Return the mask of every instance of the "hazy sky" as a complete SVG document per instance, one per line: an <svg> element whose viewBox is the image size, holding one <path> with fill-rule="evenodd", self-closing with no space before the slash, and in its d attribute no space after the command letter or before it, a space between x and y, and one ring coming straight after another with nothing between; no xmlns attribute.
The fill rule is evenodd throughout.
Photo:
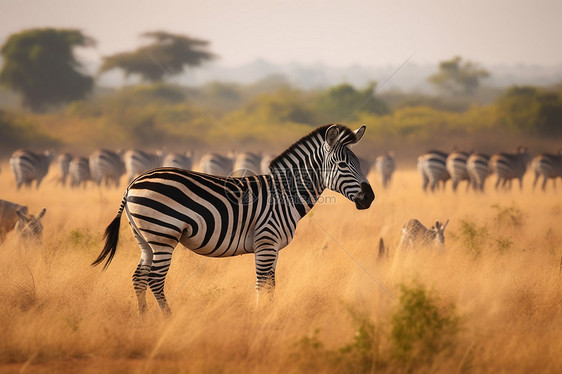
<svg viewBox="0 0 562 374"><path fill-rule="evenodd" d="M4 42L9 34L31 27L68 27L81 29L98 42L97 49L80 54L89 59L99 59L105 55L133 49L142 44L139 33L156 29L185 34L211 41L211 50L220 56L219 62L224 65L236 65L262 58L278 63L297 61L305 63L321 62L332 66L345 66L351 64L372 65L398 65L414 54L413 63L433 63L458 55L484 65L501 64L535 64L549 66L562 64L562 51L560 38L562 34L562 0L437 0L341 1L293 0L271 1L236 0L205 1L179 0L82 0L0 0L0 43Z"/></svg>

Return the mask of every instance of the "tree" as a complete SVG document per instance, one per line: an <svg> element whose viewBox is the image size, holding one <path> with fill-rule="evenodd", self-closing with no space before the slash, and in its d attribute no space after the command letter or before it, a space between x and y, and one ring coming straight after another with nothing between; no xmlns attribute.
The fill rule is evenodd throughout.
<svg viewBox="0 0 562 374"><path fill-rule="evenodd" d="M49 105L62 103L83 98L91 89L93 85L92 78L79 71L81 66L73 54L73 48L78 46L87 47L95 45L95 41L78 30L74 29L63 29L43 28L26 30L10 36L0 51L3 58L4 64L0 73L0 83L21 94L23 106L27 107L34 111L42 111Z"/></svg>
<svg viewBox="0 0 562 374"><path fill-rule="evenodd" d="M182 72L185 66L199 66L205 61L215 58L214 54L204 50L208 46L209 42L204 40L196 39L181 35L173 34L161 31L143 33L142 37L153 39L153 43L139 48L132 52L125 52L105 57L102 65L99 71L102 73L116 68L124 70L126 76L133 74L137 74L141 76L143 80L151 82L161 81L167 73L174 74Z"/></svg>
<svg viewBox="0 0 562 374"><path fill-rule="evenodd" d="M428 81L444 91L454 94L473 94L479 86L481 79L489 76L489 72L484 69L478 67L477 64L467 61L463 62L461 57L457 56L450 60L440 62L438 73L431 75L428 79Z"/></svg>

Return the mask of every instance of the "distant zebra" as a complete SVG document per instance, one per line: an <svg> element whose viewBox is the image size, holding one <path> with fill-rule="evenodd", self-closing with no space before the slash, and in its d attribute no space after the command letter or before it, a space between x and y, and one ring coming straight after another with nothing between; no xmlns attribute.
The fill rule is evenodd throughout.
<svg viewBox="0 0 562 374"><path fill-rule="evenodd" d="M472 153L467 160L467 171L469 176L470 182L474 190L477 191L483 192L484 188L485 181L489 174L490 174L490 170L488 165L490 157L487 155L480 153Z"/></svg>
<svg viewBox="0 0 562 374"><path fill-rule="evenodd" d="M279 251L292 240L298 221L312 208L326 188L340 193L355 203L357 209L368 209L375 197L372 188L361 171L358 159L348 147L361 139L365 131L365 125L354 132L342 125L326 125L315 130L297 142L270 163L272 174L237 178L225 178L173 168L161 168L147 172L135 179L128 187L121 202L117 215L107 228L105 246L93 265L101 264L107 257L107 267L116 253L121 215L125 211L134 235L141 248L142 255L132 279L141 315L148 309L145 296L148 285L164 313L170 312L164 293L164 284L174 249L179 242L196 253L212 257L224 257L254 253L257 279L256 290L273 289L275 285L275 270Z"/></svg>
<svg viewBox="0 0 562 374"><path fill-rule="evenodd" d="M417 219L411 219L403 226L402 230L401 239L398 248L413 247L417 245L425 246L429 246L431 245L438 248L442 248L444 245L444 231L449 223L449 219L443 225L438 221L436 221L435 225L428 229Z"/></svg>
<svg viewBox="0 0 562 374"><path fill-rule="evenodd" d="M86 188L87 181L91 179L90 169L89 162L88 158L82 157L76 157L70 162L69 171L70 179L70 183L71 187L78 187L82 184Z"/></svg>
<svg viewBox="0 0 562 374"><path fill-rule="evenodd" d="M261 174L261 156L251 152L240 152L237 156L234 162L233 171L232 176L239 177L246 176L257 175Z"/></svg>
<svg viewBox="0 0 562 374"><path fill-rule="evenodd" d="M452 181L452 189L456 192L458 185L461 181L466 180L467 182L467 191L470 185L469 175L467 169L467 160L469 155L467 152L457 151L455 150L450 153L447 158L446 163L446 167Z"/></svg>
<svg viewBox="0 0 562 374"><path fill-rule="evenodd" d="M378 156L375 161L375 169L377 173L378 173L380 177L382 182L383 188L387 188L389 183L391 182L392 176L395 170L395 163L392 151L383 155Z"/></svg>
<svg viewBox="0 0 562 374"><path fill-rule="evenodd" d="M57 157L57 162L59 169L60 173L59 182L64 186L66 185L66 181L69 173L69 166L71 161L73 157L71 154L67 153L63 153L58 156Z"/></svg>
<svg viewBox="0 0 562 374"><path fill-rule="evenodd" d="M263 156L260 164L261 174L270 174L270 164L273 159L275 159L275 156L271 154L268 153L264 155Z"/></svg>
<svg viewBox="0 0 562 374"><path fill-rule="evenodd" d="M54 156L50 151L47 151L42 154L37 154L30 151L22 150L17 150L12 155L9 161L10 167L16 179L17 189L20 189L21 185L31 186L32 181L37 181L36 186L38 189L42 180L48 172L50 164Z"/></svg>
<svg viewBox="0 0 562 374"><path fill-rule="evenodd" d="M533 184L533 188L535 187L538 180L541 175L543 178L543 182L541 187L543 191L546 189L547 178L551 178L553 182L554 189L556 186L555 182L557 177L562 177L562 150L557 154L553 154L545 153L535 156L532 161L532 168L534 172L535 176Z"/></svg>
<svg viewBox="0 0 562 374"><path fill-rule="evenodd" d="M123 160L125 164L126 171L130 182L137 176L144 172L161 166L162 162L162 156L161 152L154 153L148 153L141 150L134 149L126 151L123 156Z"/></svg>
<svg viewBox="0 0 562 374"><path fill-rule="evenodd" d="M520 187L522 191L522 180L527 168L527 164L531 158L527 147L518 147L517 152L515 153L497 153L491 156L489 163L490 170L497 174L497 181L494 188L498 189L500 182L503 188L507 187L511 188L511 183L512 179L518 179Z"/></svg>
<svg viewBox="0 0 562 374"><path fill-rule="evenodd" d="M207 174L226 177L230 175L233 170L234 162L233 158L221 155L214 153L210 153L203 155L199 163L199 167L202 172Z"/></svg>
<svg viewBox="0 0 562 374"><path fill-rule="evenodd" d="M432 192L437 188L439 188L439 182L443 181L443 187L444 189L446 181L451 178L446 167L446 161L449 154L436 150L432 150L418 157L417 167L422 177L422 186L424 191L426 191L429 184Z"/></svg>
<svg viewBox="0 0 562 374"><path fill-rule="evenodd" d="M40 243L42 239L43 226L41 220L46 212L46 208L43 208L37 217L33 215L26 216L26 213L19 209L17 212L19 219L15 226L15 230L18 235L20 239L27 240L33 240Z"/></svg>
<svg viewBox="0 0 562 374"><path fill-rule="evenodd" d="M112 180L116 187L118 187L121 176L125 173L125 166L119 154L115 152L105 149L97 149L89 156L89 162L91 177L91 179L99 186L103 181L107 187Z"/></svg>
<svg viewBox="0 0 562 374"><path fill-rule="evenodd" d="M184 153L169 153L164 159L162 163L162 167L174 167L187 170L192 170L193 164L193 153L191 151Z"/></svg>

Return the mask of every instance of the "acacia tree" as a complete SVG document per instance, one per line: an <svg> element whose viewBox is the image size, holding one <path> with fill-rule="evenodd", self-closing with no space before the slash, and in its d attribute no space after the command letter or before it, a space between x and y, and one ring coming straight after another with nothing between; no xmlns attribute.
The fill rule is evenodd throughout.
<svg viewBox="0 0 562 374"><path fill-rule="evenodd" d="M187 36L168 33L161 31L143 33L142 37L153 39L151 44L141 47L132 52L125 52L105 57L102 65L99 71L102 73L117 68L123 70L126 76L133 74L137 74L141 76L143 80L151 82L161 81L167 73L174 74L182 72L186 66L199 66L204 62L212 59L217 56L205 50L210 42L202 40L191 38Z"/></svg>
<svg viewBox="0 0 562 374"><path fill-rule="evenodd" d="M64 29L43 28L27 30L11 35L0 50L4 62L0 74L0 83L21 94L23 106L27 107L36 112L44 110L47 106L66 102L83 98L91 89L93 85L93 79L80 71L81 66L74 56L73 49L78 46L87 47L95 45L95 41L78 30L74 29Z"/></svg>
<svg viewBox="0 0 562 374"><path fill-rule="evenodd" d="M449 93L456 94L473 94L479 86L480 80L489 76L489 72L486 70L479 67L475 63L468 61L463 62L461 57L457 56L450 60L439 62L439 70L436 74L432 75L428 78L428 81L436 86L440 89Z"/></svg>

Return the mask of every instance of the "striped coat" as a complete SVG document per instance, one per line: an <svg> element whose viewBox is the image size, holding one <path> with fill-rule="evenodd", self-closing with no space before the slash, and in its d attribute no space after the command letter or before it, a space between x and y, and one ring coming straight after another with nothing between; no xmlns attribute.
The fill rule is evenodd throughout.
<svg viewBox="0 0 562 374"><path fill-rule="evenodd" d="M162 162L162 156L161 152L154 153L148 153L141 150L134 149L126 151L123 156L123 160L125 164L126 171L129 178L129 182L133 180L137 176L144 172L161 166Z"/></svg>
<svg viewBox="0 0 562 374"><path fill-rule="evenodd" d="M261 174L261 156L251 152L240 152L237 156L234 162L233 171L232 176L238 177L242 176L246 176L255 175Z"/></svg>
<svg viewBox="0 0 562 374"><path fill-rule="evenodd" d="M519 181L520 189L522 189L522 180L527 168L527 164L530 160L530 156L526 147L518 147L517 152L515 153L496 153L490 158L489 165L491 171L497 175L497 180L495 186L497 190L501 182L502 188L511 188L511 183L512 179L518 179Z"/></svg>
<svg viewBox="0 0 562 374"><path fill-rule="evenodd" d="M99 264L107 258L106 267L116 253L121 215L125 211L135 237L143 253L132 279L140 312L145 312L147 308L145 297L147 286L151 289L163 311L168 314L169 308L164 293L164 283L174 249L179 242L196 253L212 257L224 257L255 253L256 290L271 289L275 286L275 270L279 251L292 240L298 221L312 208L325 188L338 192L355 203L357 209L368 209L375 196L366 178L362 173L357 159L348 146L360 140L365 130L365 125L354 132L341 125L320 127L300 140L271 162L272 174L234 178L227 178L172 168L156 169L145 173L134 180L126 190L116 217L106 229L106 244L94 264Z"/></svg>
<svg viewBox="0 0 562 374"><path fill-rule="evenodd" d="M448 156L446 162L446 167L452 181L452 189L456 192L459 182L466 180L467 182L467 190L470 186L469 177L467 169L467 161L469 154L465 152L459 151L452 151Z"/></svg>
<svg viewBox="0 0 562 374"><path fill-rule="evenodd" d="M394 158L392 152L390 152L383 155L378 156L375 161L375 169L377 173L378 173L380 177L382 182L383 188L387 188L389 183L391 182L392 176L396 168Z"/></svg>
<svg viewBox="0 0 562 374"><path fill-rule="evenodd" d="M85 188L87 183L91 178L89 163L88 158L82 157L74 157L70 163L69 167L70 183L71 187L78 187L82 184Z"/></svg>
<svg viewBox="0 0 562 374"><path fill-rule="evenodd" d="M22 185L30 187L32 182L36 180L36 186L38 189L41 182L48 172L50 164L54 156L50 151L47 151L42 154L37 154L33 152L24 150L17 150L12 155L9 161L10 167L15 177L17 188L20 189Z"/></svg>
<svg viewBox="0 0 562 374"><path fill-rule="evenodd" d="M120 154L106 149L97 149L89 156L89 162L91 178L99 187L103 181L107 187L111 181L118 188L121 176L125 173L125 166L121 158Z"/></svg>
<svg viewBox="0 0 562 374"><path fill-rule="evenodd" d="M532 163L532 169L535 175L533 184L533 188L535 187L538 180L542 175L543 181L541 187L543 191L546 189L546 185L548 178L552 179L553 183L553 187L555 188L555 184L556 178L561 177L562 179L562 150L558 154L554 154L544 153L538 155L533 158Z"/></svg>
<svg viewBox="0 0 562 374"><path fill-rule="evenodd" d="M437 150L432 150L418 157L417 167L422 177L422 187L425 192L429 184L432 192L437 188L439 188L439 183L443 181L443 189L447 180L450 179L450 175L446 167L446 163L448 154Z"/></svg>
<svg viewBox="0 0 562 374"><path fill-rule="evenodd" d="M477 191L483 192L484 188L485 181L490 173L489 166L488 167L490 156L480 153L472 153L467 160L467 170L470 180L470 182L474 190Z"/></svg>
<svg viewBox="0 0 562 374"><path fill-rule="evenodd" d="M228 157L214 153L208 153L203 155L199 163L199 167L202 172L207 174L226 177L230 175L233 171L234 161L232 157Z"/></svg>
<svg viewBox="0 0 562 374"><path fill-rule="evenodd" d="M66 185L66 181L69 174L69 169L70 163L73 158L72 154L66 153L62 153L64 154L60 154L57 158L57 162L59 169L60 173L59 182L64 186Z"/></svg>
<svg viewBox="0 0 562 374"><path fill-rule="evenodd" d="M162 163L162 167L174 167L187 170L192 170L193 164L193 152L187 152L185 153L169 153L164 159Z"/></svg>

